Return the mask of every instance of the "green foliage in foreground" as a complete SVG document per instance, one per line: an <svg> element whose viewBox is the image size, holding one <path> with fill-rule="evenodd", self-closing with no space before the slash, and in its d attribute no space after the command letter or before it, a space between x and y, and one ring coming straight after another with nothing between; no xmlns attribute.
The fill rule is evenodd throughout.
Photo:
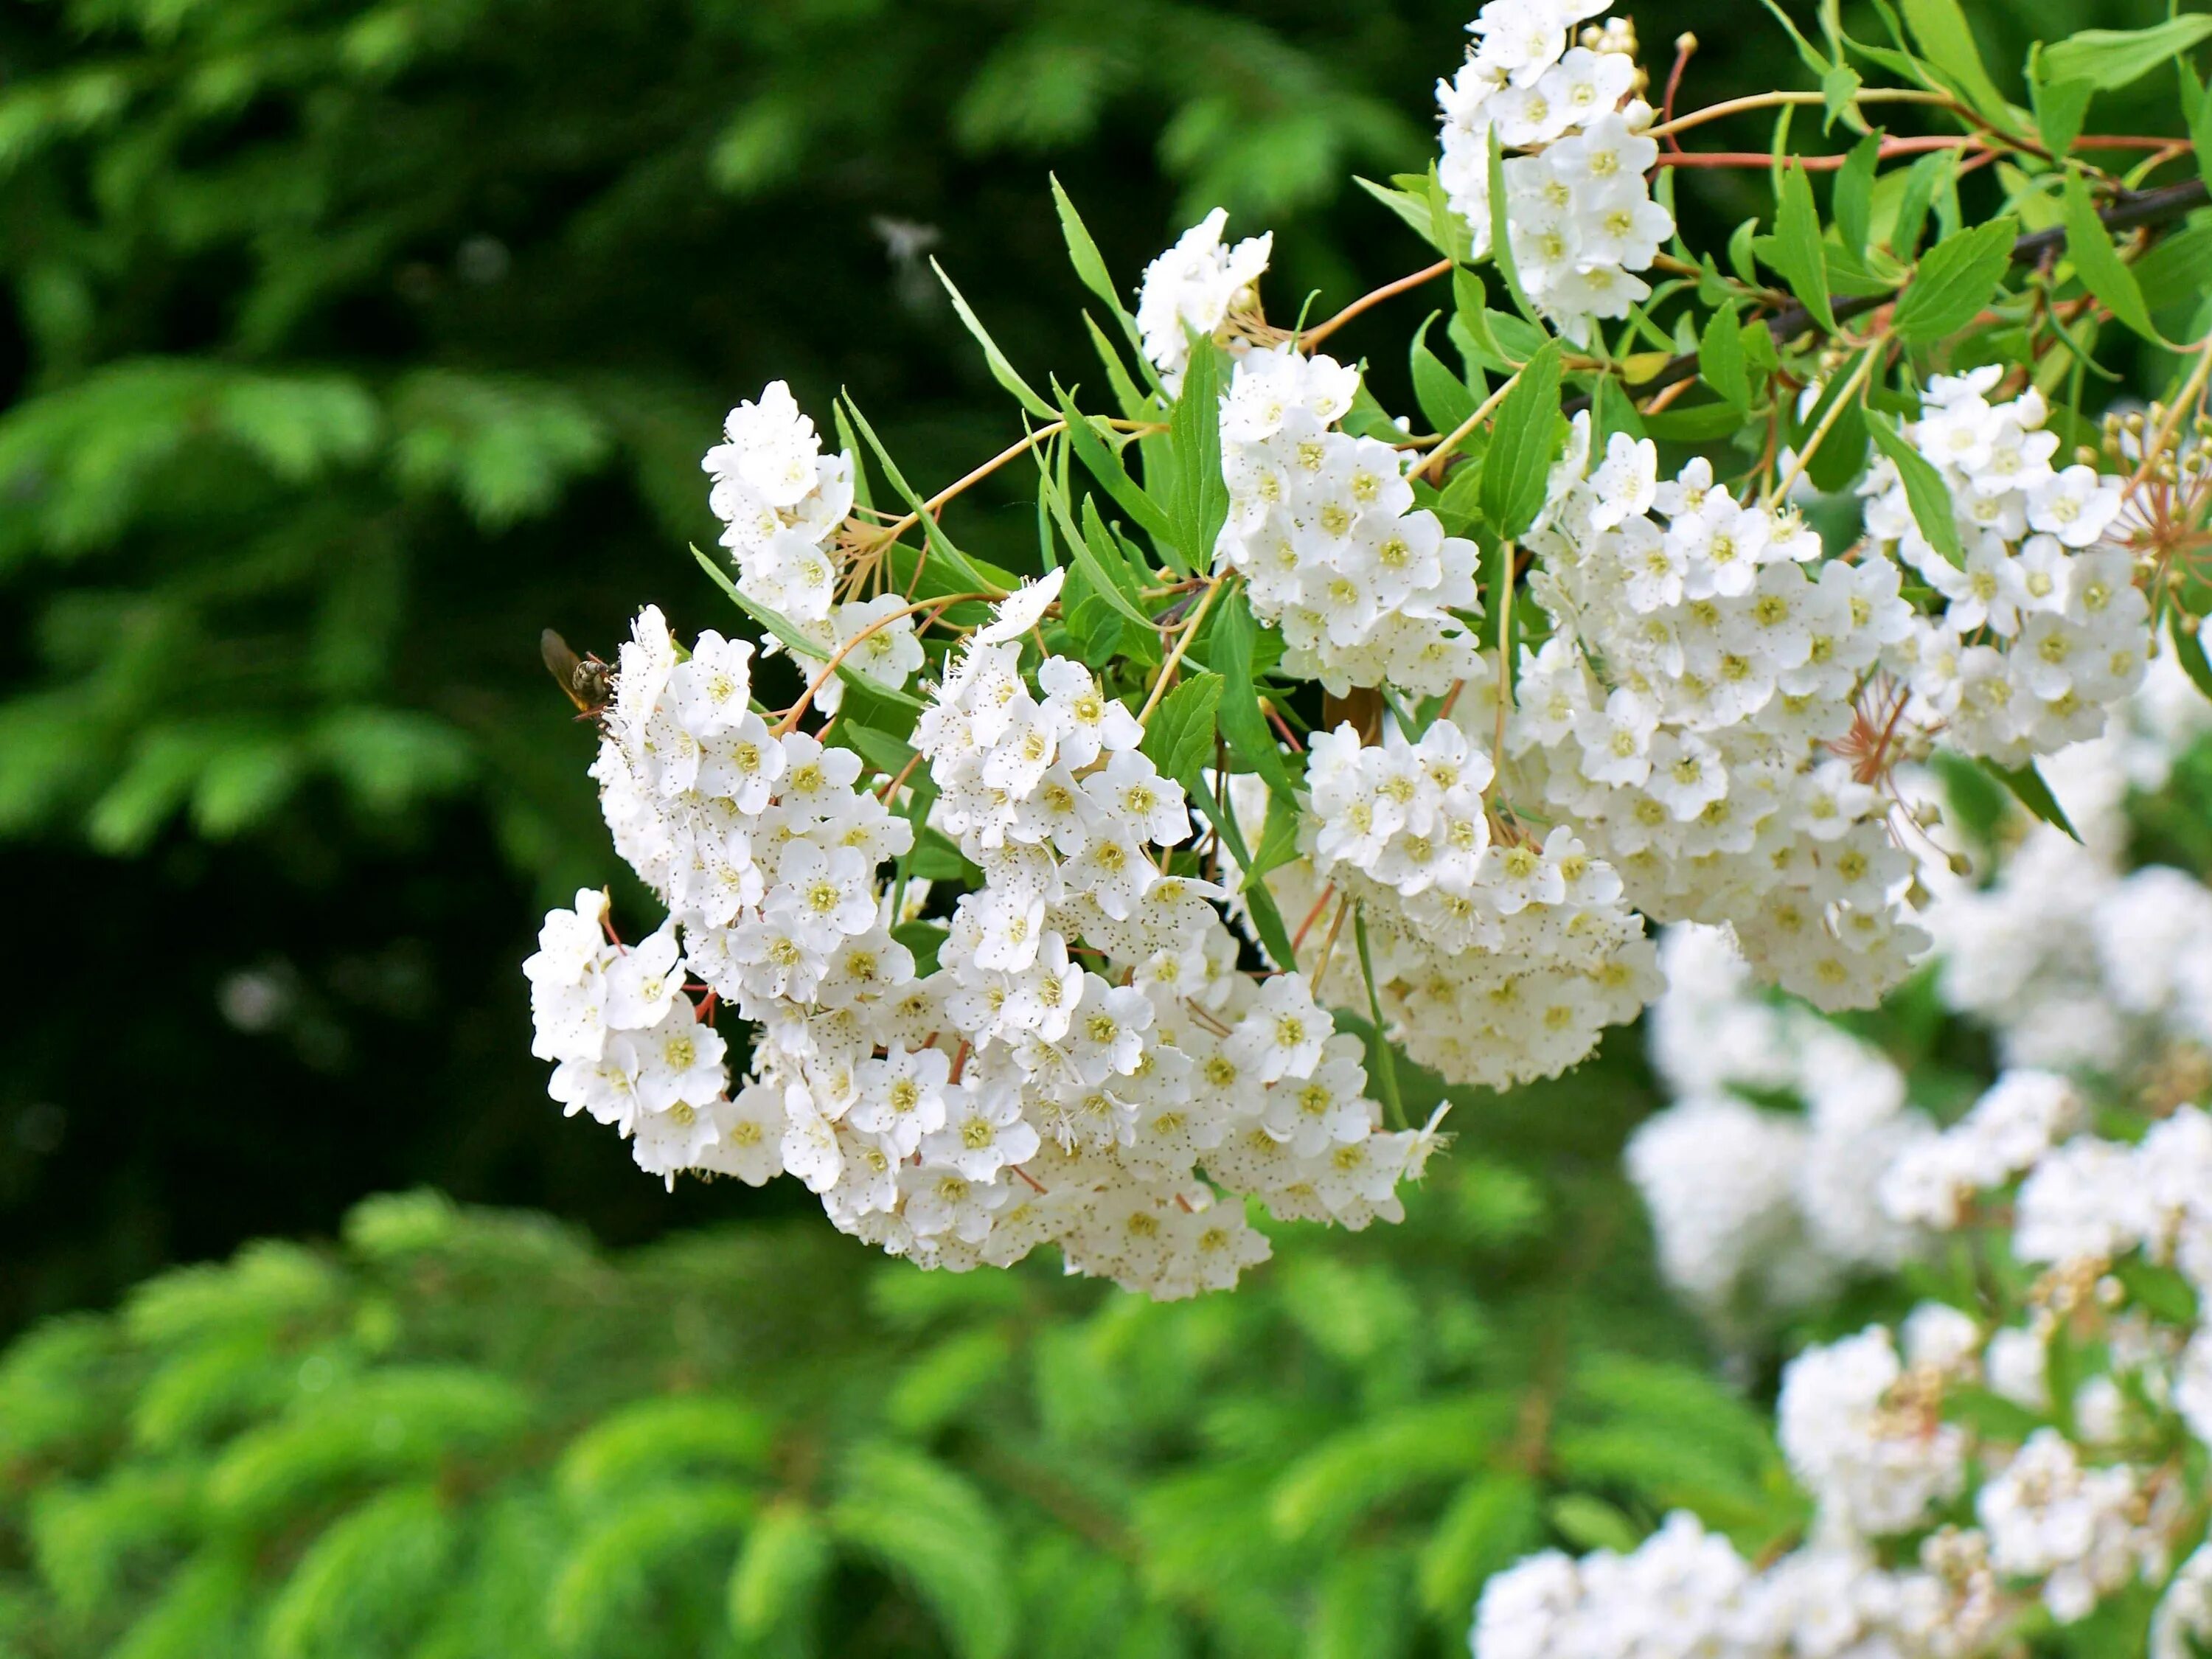
<svg viewBox="0 0 2212 1659"><path fill-rule="evenodd" d="M1793 1526L1796 1504L1759 1415L1702 1375L1693 1339L1652 1278L1636 1204L1616 1171L1619 1139L1650 1102L1620 1058L1468 1115L1459 1154L1439 1161L1402 1225L1356 1237L1277 1227L1278 1257L1237 1294L1162 1306L1031 1267L1013 1273L922 1274L805 1222L763 1224L611 1259L550 1222L413 1194L362 1205L331 1250L272 1243L147 1284L118 1316L62 1320L31 1334L0 1365L0 1654L460 1659L710 1655L1243 1656L1437 1654L1458 1650L1481 1578L1547 1539L1581 1547L1632 1540L1668 1506L1690 1504L1757 1544ZM1482 1153L1493 1137L1545 1152L1543 1182Z"/></svg>

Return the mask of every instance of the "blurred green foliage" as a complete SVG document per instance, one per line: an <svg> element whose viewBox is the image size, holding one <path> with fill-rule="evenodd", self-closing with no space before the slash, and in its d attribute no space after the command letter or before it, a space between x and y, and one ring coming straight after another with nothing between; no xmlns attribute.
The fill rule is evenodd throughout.
<svg viewBox="0 0 2212 1659"><path fill-rule="evenodd" d="M1757 1548L1802 1519L1758 1412L1704 1375L1696 1338L1656 1285L1617 1144L1648 1103L1619 1060L1467 1115L1465 1145L1437 1163L1404 1225L1358 1235L1277 1225L1278 1258L1236 1294L1161 1306L1038 1267L953 1277L887 1262L819 1224L756 1224L610 1258L552 1222L410 1195L363 1204L331 1250L270 1243L149 1282L114 1316L52 1322L0 1362L0 1654L155 1656L622 1656L949 1654L956 1658L1439 1654L1459 1650L1481 1577L1549 1537L1587 1547L1640 1534L1666 1507L1692 1503Z"/></svg>

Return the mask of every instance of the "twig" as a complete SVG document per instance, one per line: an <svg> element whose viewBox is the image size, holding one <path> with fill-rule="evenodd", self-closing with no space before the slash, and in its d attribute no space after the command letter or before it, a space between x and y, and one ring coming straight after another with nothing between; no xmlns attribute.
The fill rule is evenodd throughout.
<svg viewBox="0 0 2212 1659"><path fill-rule="evenodd" d="M1298 337L1300 349L1310 350L1353 318L1388 299L1425 283L1452 270L1454 261L1448 258L1422 270L1384 285L1360 297L1323 322Z"/></svg>

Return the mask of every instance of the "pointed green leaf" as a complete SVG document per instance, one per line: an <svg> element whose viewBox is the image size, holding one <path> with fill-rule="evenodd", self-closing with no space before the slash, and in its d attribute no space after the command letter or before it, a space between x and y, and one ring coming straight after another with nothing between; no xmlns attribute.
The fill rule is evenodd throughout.
<svg viewBox="0 0 2212 1659"><path fill-rule="evenodd" d="M2079 79L2049 82L2039 76L2032 76L2028 85L2039 134L2053 156L2063 159L2072 148L2081 131L2095 86L2087 80ZM2048 74L2047 55L2039 67Z"/></svg>
<svg viewBox="0 0 2212 1659"><path fill-rule="evenodd" d="M1493 126L1488 134L1488 177L1491 228L1491 257L1518 311L1532 324L1540 325L1540 320L1521 282L1510 246L1507 210L1508 198L1504 179L1501 142L1498 130Z"/></svg>
<svg viewBox="0 0 2212 1659"><path fill-rule="evenodd" d="M1765 252L1766 262L1786 279L1793 294L1815 323L1832 333L1836 325L1830 303L1820 223L1807 172L1802 166L1784 165L1780 175L1776 230Z"/></svg>
<svg viewBox="0 0 2212 1659"><path fill-rule="evenodd" d="M933 258L931 266L946 291L961 321L984 351L987 364L994 380L1030 412L1048 420L1056 417L1054 410L1021 376L1001 351L940 264Z"/></svg>
<svg viewBox="0 0 2212 1659"><path fill-rule="evenodd" d="M1223 696L1224 682L1220 674L1206 672L1188 676L1163 698L1146 721L1141 748L1164 775L1176 781L1193 794L1203 795L1201 772L1212 763L1216 738L1216 712Z"/></svg>
<svg viewBox="0 0 2212 1659"><path fill-rule="evenodd" d="M2209 662L2200 633L2185 626L2183 619L2185 613L2177 605L2168 614L2168 631L2177 660L2191 681L2208 700L2212 700L2212 662Z"/></svg>
<svg viewBox="0 0 2212 1659"><path fill-rule="evenodd" d="M2154 27L2132 31L2088 29L2043 48L2039 58L2045 77L2053 83L2081 81L2097 90L2116 90L2185 52L2212 34L2212 14L2200 12L2174 17Z"/></svg>
<svg viewBox="0 0 2212 1659"><path fill-rule="evenodd" d="M2009 131L2012 118L2007 102L1988 74L1960 0L1899 0L1904 15L1923 54L1936 70L1952 81L1978 112L2003 130Z"/></svg>
<svg viewBox="0 0 2212 1659"><path fill-rule="evenodd" d="M912 488L866 418L848 395L844 401L852 420L877 459L892 489L917 516L933 561L944 564L957 574L963 585L957 591L984 591L994 588L1001 594L1011 590L1004 584L991 584L981 570L954 545L938 524L934 514L925 509L923 498Z"/></svg>
<svg viewBox="0 0 2212 1659"><path fill-rule="evenodd" d="M1457 429L1479 407L1479 398L1425 345L1426 334L1441 313L1432 313L1421 325L1410 349L1410 366L1416 398L1424 416L1437 433L1448 434Z"/></svg>
<svg viewBox="0 0 2212 1659"><path fill-rule="evenodd" d="M1172 520L1160 504L1130 477L1119 454L1077 409L1068 391L1060 390L1060 414L1066 422L1069 440L1075 454L1123 511L1159 544L1173 544L1176 532Z"/></svg>
<svg viewBox="0 0 2212 1659"><path fill-rule="evenodd" d="M2084 179L2077 173L2068 173L2063 198L2069 259L2086 288L2123 324L2154 343L2166 344L2151 321L2134 275L2121 259L2098 215Z"/></svg>
<svg viewBox="0 0 2212 1659"><path fill-rule="evenodd" d="M1945 338L1971 323L1988 301L2010 264L2011 251L2020 232L2017 220L2007 216L1939 241L1923 258L1913 280L1895 307L1892 326L1898 336L1910 344L1924 344Z"/></svg>
<svg viewBox="0 0 2212 1659"><path fill-rule="evenodd" d="M1071 261L1079 281L1109 308L1133 343L1137 337L1133 323L1114 285L1108 266L1069 196L1055 176L1048 175L1049 185Z"/></svg>
<svg viewBox="0 0 2212 1659"><path fill-rule="evenodd" d="M2006 768L1985 758L1978 762L1983 769L2003 785L2031 814L2079 842L2081 838L2033 762L2021 768Z"/></svg>
<svg viewBox="0 0 2212 1659"><path fill-rule="evenodd" d="M1220 440L1221 352L1208 341L1194 341L1182 388L1170 417L1170 437L1175 457L1176 475L1170 515L1176 545L1182 550L1183 574L1212 567L1216 539L1229 512L1229 493L1224 476Z"/></svg>
<svg viewBox="0 0 2212 1659"><path fill-rule="evenodd" d="M1832 198L1833 216L1844 250L1856 253L1864 251L1870 244L1871 204L1882 135L1879 131L1869 133L1852 149L1836 177Z"/></svg>
<svg viewBox="0 0 2212 1659"><path fill-rule="evenodd" d="M1747 412L1751 401L1751 389L1736 301L1729 299L1708 320L1699 342L1699 369L1707 384L1740 413Z"/></svg>
<svg viewBox="0 0 2212 1659"><path fill-rule="evenodd" d="M1261 711L1255 665L1257 625L1241 581L1218 599L1212 612L1210 661L1221 677L1224 686L1218 709L1221 727L1234 757L1267 782L1272 793L1285 798L1292 794L1292 785L1273 732Z"/></svg>
<svg viewBox="0 0 2212 1659"><path fill-rule="evenodd" d="M1963 567L1964 553L1956 523L1954 506L1940 471L1904 438L1890 415L1868 407L1863 418L1878 449L1894 464L1899 472L1916 523L1924 538L1953 565Z"/></svg>
<svg viewBox="0 0 2212 1659"><path fill-rule="evenodd" d="M1560 343L1555 339L1532 358L1496 411L1483 467L1480 501L1484 518L1499 538L1510 540L1524 533L1543 508L1547 476L1559 451L1562 421L1559 412Z"/></svg>

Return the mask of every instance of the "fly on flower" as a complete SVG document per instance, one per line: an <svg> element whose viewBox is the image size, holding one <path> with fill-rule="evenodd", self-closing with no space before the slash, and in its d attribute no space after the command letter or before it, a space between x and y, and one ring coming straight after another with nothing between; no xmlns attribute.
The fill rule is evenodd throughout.
<svg viewBox="0 0 2212 1659"><path fill-rule="evenodd" d="M578 710L578 718L600 720L612 692L612 667L595 655L580 656L557 631L548 627L541 633L541 655L549 671Z"/></svg>

